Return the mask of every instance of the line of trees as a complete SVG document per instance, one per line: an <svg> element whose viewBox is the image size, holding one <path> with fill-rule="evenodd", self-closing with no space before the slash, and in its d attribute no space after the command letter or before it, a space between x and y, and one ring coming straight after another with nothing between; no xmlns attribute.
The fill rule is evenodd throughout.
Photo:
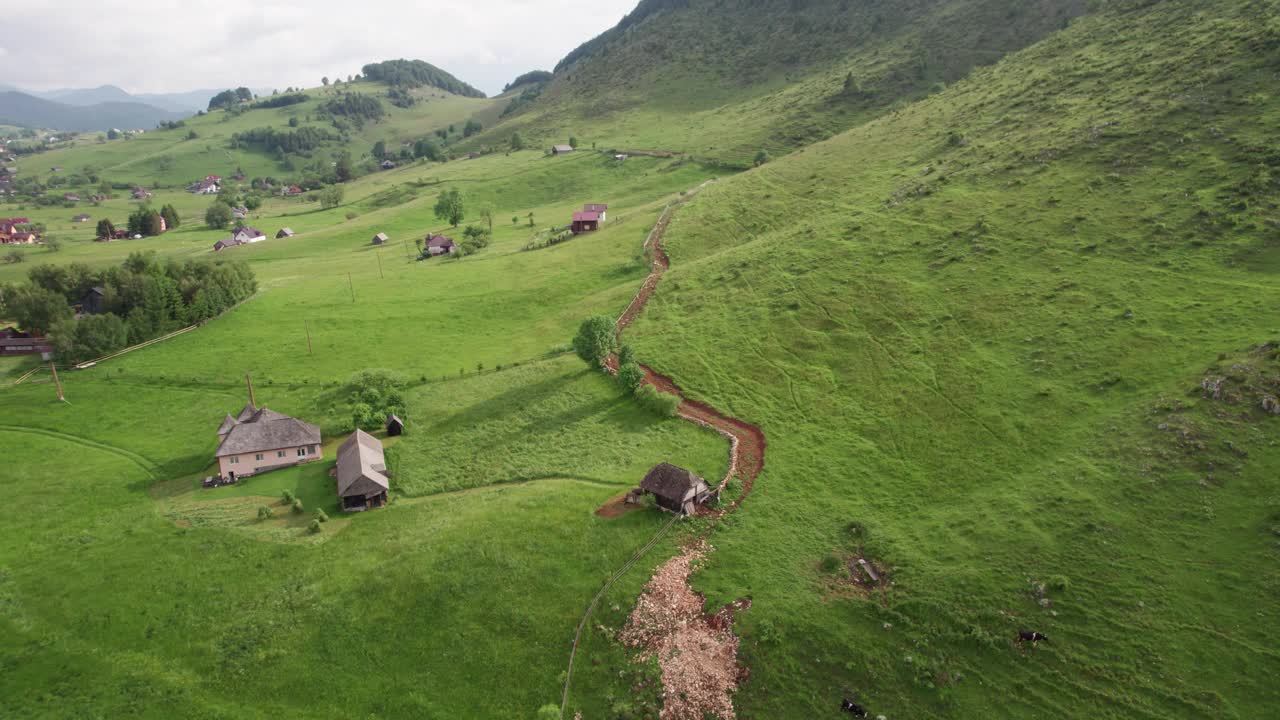
<svg viewBox="0 0 1280 720"><path fill-rule="evenodd" d="M322 104L319 109L332 115L338 115L359 119L378 120L386 114L386 110L377 98L362 93L350 92L343 92Z"/></svg>
<svg viewBox="0 0 1280 720"><path fill-rule="evenodd" d="M457 95L468 97L483 98L486 94L440 69L421 60L398 59L363 65L362 72L366 79L383 82L389 85L410 88L426 85L435 87Z"/></svg>
<svg viewBox="0 0 1280 720"><path fill-rule="evenodd" d="M28 270L29 285L0 287L0 309L26 330L46 335L60 361L77 362L98 357L197 322L208 320L252 295L258 287L253 272L243 261L157 261L154 252L133 252L121 267L95 269L79 262L61 266L39 265ZM72 305L80 304L94 287L102 292L94 313L76 318Z"/></svg>
<svg viewBox="0 0 1280 720"><path fill-rule="evenodd" d="M268 109L285 107L305 102L310 99L310 96L304 93L277 95L255 102L251 105L251 109Z"/></svg>
<svg viewBox="0 0 1280 720"><path fill-rule="evenodd" d="M242 86L233 90L225 90L217 94L211 98L208 104L208 110L211 111L218 109L230 108L239 104L239 103L251 101L253 97L252 91L247 88Z"/></svg>
<svg viewBox="0 0 1280 720"><path fill-rule="evenodd" d="M311 126L307 126L291 130L278 130L272 127L261 127L238 133L234 133L231 137L230 142L233 149L242 144L259 146L269 151L284 153L298 153L317 149L325 143L340 140L339 136L324 128Z"/></svg>

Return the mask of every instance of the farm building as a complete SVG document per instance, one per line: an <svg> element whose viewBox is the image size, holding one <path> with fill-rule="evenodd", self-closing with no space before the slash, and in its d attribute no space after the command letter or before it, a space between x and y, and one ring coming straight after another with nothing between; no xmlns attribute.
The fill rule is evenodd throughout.
<svg viewBox="0 0 1280 720"><path fill-rule="evenodd" d="M265 408L258 409L250 401L235 418L228 414L218 429L220 444L216 452L221 480L228 482L272 470L322 459L321 436L319 427Z"/></svg>
<svg viewBox="0 0 1280 720"><path fill-rule="evenodd" d="M237 246L243 244L242 242L238 241L233 238L218 241L214 244L213 249L216 252L231 247Z"/></svg>
<svg viewBox="0 0 1280 720"><path fill-rule="evenodd" d="M599 220L601 224L607 222L607 214L608 204L600 204L590 203L584 205L583 210L587 212L595 212L599 214Z"/></svg>
<svg viewBox="0 0 1280 720"><path fill-rule="evenodd" d="M386 431L388 436L398 436L402 435L404 427L403 421L394 414L389 414L386 423Z"/></svg>
<svg viewBox="0 0 1280 720"><path fill-rule="evenodd" d="M371 243L375 245L381 245L386 243L389 241L389 237L384 232L380 232L373 236Z"/></svg>
<svg viewBox="0 0 1280 720"><path fill-rule="evenodd" d="M104 307L105 289L101 286L90 287L81 298L78 304L80 313L93 315L104 312Z"/></svg>
<svg viewBox="0 0 1280 720"><path fill-rule="evenodd" d="M551 149L552 155L562 155L574 152L574 147L568 145L554 145Z"/></svg>
<svg viewBox="0 0 1280 720"><path fill-rule="evenodd" d="M23 332L13 327L0 329L0 356L26 355L39 353L43 359L47 360L52 357L53 349L48 343L46 338L35 333Z"/></svg>
<svg viewBox="0 0 1280 720"><path fill-rule="evenodd" d="M279 230L275 237L278 239L291 237L295 237L295 232L290 228L286 227Z"/></svg>
<svg viewBox="0 0 1280 720"><path fill-rule="evenodd" d="M237 206L232 209L234 219L242 219L246 218L249 212L247 208L243 206Z"/></svg>
<svg viewBox="0 0 1280 720"><path fill-rule="evenodd" d="M232 238L242 244L260 242L266 239L265 234L260 230L254 227L248 226L243 226L235 229L233 233Z"/></svg>
<svg viewBox="0 0 1280 720"><path fill-rule="evenodd" d="M380 164L381 170L388 170L393 169L397 166L393 161L389 160L383 160Z"/></svg>
<svg viewBox="0 0 1280 720"><path fill-rule="evenodd" d="M83 213L77 215L73 217L73 222L81 223L89 221L92 217L88 214Z"/></svg>
<svg viewBox="0 0 1280 720"><path fill-rule="evenodd" d="M662 509L684 515L691 515L698 506L713 498L714 494L705 480L690 471L664 462L652 468L641 482L640 489L654 495L657 505Z"/></svg>
<svg viewBox="0 0 1280 720"><path fill-rule="evenodd" d="M299 186L291 185L286 187L282 188L282 194L286 196L294 196L302 194L304 192Z"/></svg>
<svg viewBox="0 0 1280 720"><path fill-rule="evenodd" d="M600 221L600 216L598 212L580 211L574 213L571 227L571 231L575 234L579 234L585 232L590 232L598 230Z"/></svg>
<svg viewBox="0 0 1280 720"><path fill-rule="evenodd" d="M336 475L338 493L343 511L361 511L386 505L389 485L382 442L358 428L342 443L337 452Z"/></svg>
<svg viewBox="0 0 1280 720"><path fill-rule="evenodd" d="M154 196L152 192L141 187L134 187L131 192L131 197L136 200L148 199Z"/></svg>
<svg viewBox="0 0 1280 720"><path fill-rule="evenodd" d="M437 234L427 236L425 245L426 251L431 257L448 254L455 252L456 246L454 242L451 238Z"/></svg>

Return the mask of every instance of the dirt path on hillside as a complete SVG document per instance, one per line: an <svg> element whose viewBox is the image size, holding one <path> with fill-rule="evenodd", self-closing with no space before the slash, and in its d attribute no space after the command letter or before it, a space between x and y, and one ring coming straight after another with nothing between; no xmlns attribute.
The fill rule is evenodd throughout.
<svg viewBox="0 0 1280 720"><path fill-rule="evenodd" d="M703 598L689 584L689 575L714 549L704 535L685 545L679 554L657 568L642 592L621 636L624 643L637 649L639 661L656 658L661 671L663 704L660 720L701 720L708 715L730 720L735 717L731 694L750 673L737 662L738 641L731 628L735 613L750 607L750 599L742 599L710 616L702 612ZM688 399L674 380L642 364L646 382L662 392L679 397L677 413L683 419L718 432L730 442L729 467L716 488L722 493L735 477L741 481L740 492L730 504L706 514L713 522L737 509L753 489L755 479L763 468L766 440L762 431L756 426L722 412L704 402ZM645 249L652 257L651 270L634 298L616 322L615 335L618 339L626 328L640 316L671 262L661 243L675 210L708 184L710 180L666 207L645 241ZM621 572L608 580L583 618L573 644L576 651L583 626L597 602ZM573 661L572 653L561 706L562 719L566 710ZM616 358L610 357L605 366L616 373Z"/></svg>

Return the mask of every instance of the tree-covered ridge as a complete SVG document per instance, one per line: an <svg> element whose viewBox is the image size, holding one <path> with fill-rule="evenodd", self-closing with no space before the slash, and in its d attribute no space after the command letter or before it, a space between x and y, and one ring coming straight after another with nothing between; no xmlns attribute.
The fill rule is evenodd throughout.
<svg viewBox="0 0 1280 720"><path fill-rule="evenodd" d="M336 134L320 127L308 126L292 130L281 130L271 127L256 128L246 132L233 134L231 138L232 148L242 145L255 145L273 152L279 150L289 153L309 151L319 147L325 142L336 141L341 138Z"/></svg>
<svg viewBox="0 0 1280 720"><path fill-rule="evenodd" d="M544 83L553 79L553 73L542 70L534 70L522 74L518 76L511 82L504 86L504 92L525 85L539 83Z"/></svg>
<svg viewBox="0 0 1280 720"><path fill-rule="evenodd" d="M367 64L361 69L366 79L383 82L389 85L409 88L425 86L435 87L460 96L479 98L487 97L483 92L464 82L449 73L422 60L399 59Z"/></svg>

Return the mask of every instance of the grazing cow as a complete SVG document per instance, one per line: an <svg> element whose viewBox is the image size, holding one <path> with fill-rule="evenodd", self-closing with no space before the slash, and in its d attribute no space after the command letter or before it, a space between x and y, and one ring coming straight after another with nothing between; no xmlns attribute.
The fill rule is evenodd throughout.
<svg viewBox="0 0 1280 720"><path fill-rule="evenodd" d="M1048 638L1040 632L1023 630L1019 632L1019 642L1031 642L1034 644L1040 642L1048 642Z"/></svg>
<svg viewBox="0 0 1280 720"><path fill-rule="evenodd" d="M856 717L863 718L867 717L868 715L867 711L861 706L854 702L846 698L843 698L841 706L842 710L851 714Z"/></svg>

